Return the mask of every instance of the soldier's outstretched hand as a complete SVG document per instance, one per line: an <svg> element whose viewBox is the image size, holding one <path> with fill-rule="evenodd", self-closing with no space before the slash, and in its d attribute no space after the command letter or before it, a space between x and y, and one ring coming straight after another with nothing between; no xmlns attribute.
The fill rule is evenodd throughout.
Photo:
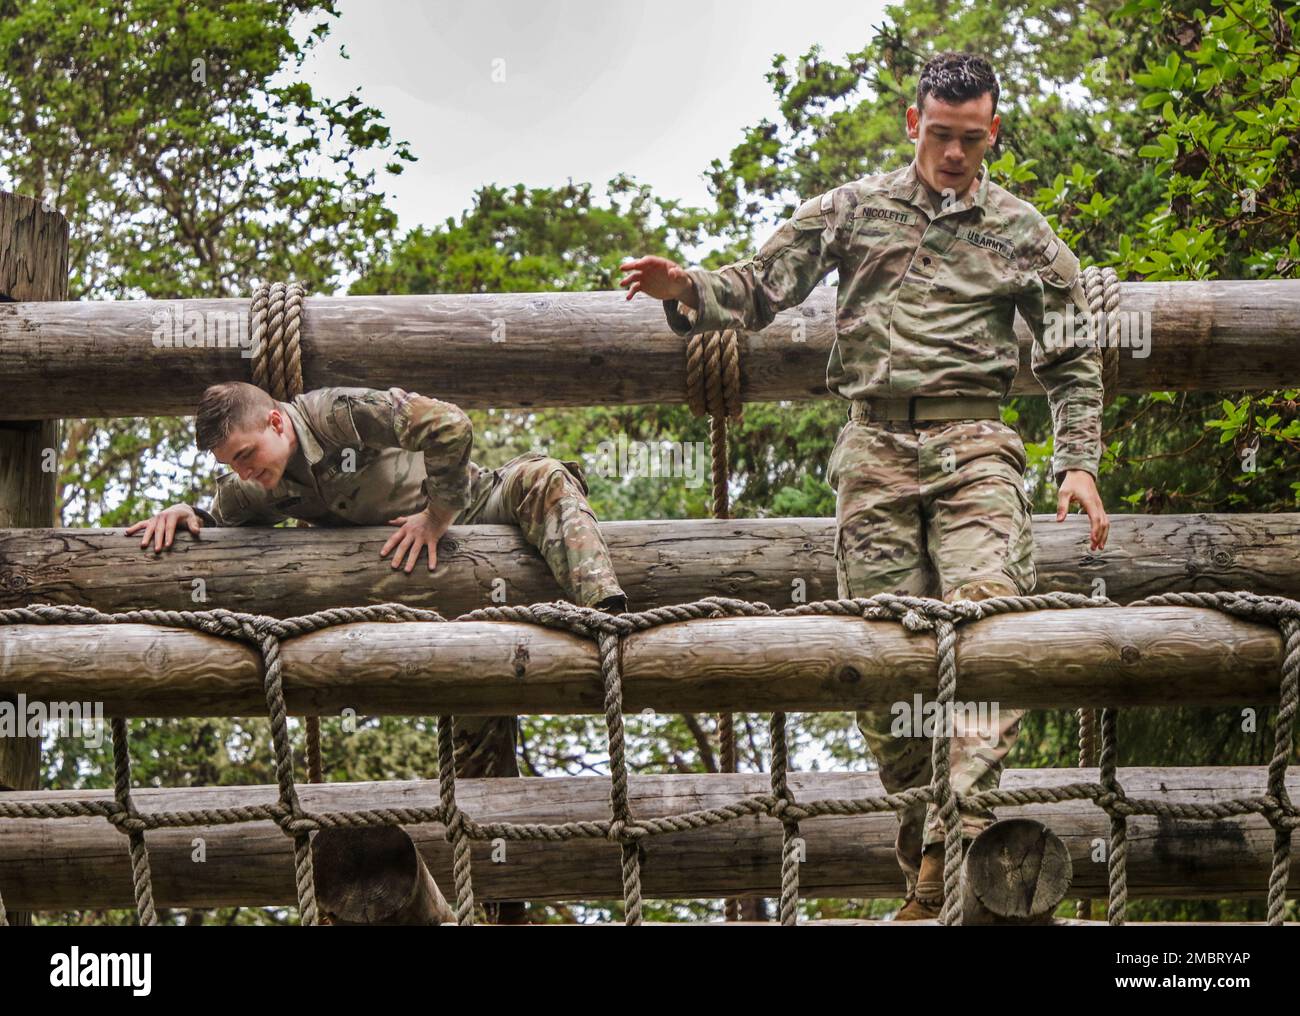
<svg viewBox="0 0 1300 1016"><path fill-rule="evenodd" d="M391 564L394 569L401 567L402 561L406 560L405 573L411 573L423 550L427 547L429 571L434 571L437 561L437 544L445 529L440 530L427 513L421 512L417 514L390 519L388 524L399 526L398 530L392 534L380 551L381 557L386 557L393 548L397 548Z"/></svg>
<svg viewBox="0 0 1300 1016"><path fill-rule="evenodd" d="M1092 475L1085 470L1067 470L1058 493L1058 507L1056 522L1064 521L1072 503L1078 503L1087 514L1090 522L1090 550L1104 549L1109 530L1109 521Z"/></svg>
<svg viewBox="0 0 1300 1016"><path fill-rule="evenodd" d="M620 287L628 288L627 299L631 299L639 291L653 298L663 300L675 299L693 308L697 307L695 286L685 270L669 259L657 256L648 256L623 262L619 269L626 275L619 283Z"/></svg>
<svg viewBox="0 0 1300 1016"><path fill-rule="evenodd" d="M178 526L182 526L197 536L202 526L202 521L190 506L183 504L178 504L170 507L146 520L135 523L127 528L124 535L129 537L143 530L143 535L140 546L145 549L153 540L155 553L159 553L164 549L172 546Z"/></svg>

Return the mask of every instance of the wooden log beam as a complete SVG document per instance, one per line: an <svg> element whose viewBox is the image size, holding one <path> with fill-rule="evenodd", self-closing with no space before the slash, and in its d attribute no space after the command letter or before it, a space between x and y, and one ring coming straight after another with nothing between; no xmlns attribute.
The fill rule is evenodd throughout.
<svg viewBox="0 0 1300 1016"><path fill-rule="evenodd" d="M1072 865L1068 849L1052 830L1036 819L1022 817L1002 819L983 831L971 845L964 859L961 874L961 891L963 895L962 924L967 925L1005 925L1050 924L1073 879Z"/></svg>
<svg viewBox="0 0 1300 1016"><path fill-rule="evenodd" d="M998 616L959 627L959 701L1019 708L1265 704L1277 700L1282 643L1278 630L1203 607L1099 607L1047 610ZM366 622L337 626L290 639L282 645L283 682L289 710L296 714L336 714L346 708L374 714L551 714L603 712L604 692L593 640L523 622L460 622ZM663 625L628 636L621 647L626 710L651 708L661 712L850 710L933 697L937 678L933 633L907 633L899 623L833 616L707 618ZM261 716L265 710L260 657L250 646L195 631L144 624L15 624L0 627L0 664L6 687L35 701L100 703L108 716Z"/></svg>
<svg viewBox="0 0 1300 1016"><path fill-rule="evenodd" d="M306 300L302 361L305 384L387 387L395 383L469 408L616 405L685 402L685 341L668 328L659 302L646 299L626 303L622 292L345 297L317 297ZM204 386L249 375L247 299L216 300L28 303L0 307L0 390L7 392L5 412L15 418L192 414ZM1150 343L1120 350L1120 391L1269 389L1300 384L1293 325L1300 316L1300 280L1121 283L1121 309L1150 324ZM825 368L833 340L835 289L820 286L803 306L781 313L769 327L742 340L742 397L747 401L826 398ZM1029 330L1018 320L1022 364L1013 392L1043 394L1028 368Z"/></svg>
<svg viewBox="0 0 1300 1016"><path fill-rule="evenodd" d="M1130 898L1264 898L1271 864L1273 831L1259 815L1203 822L1135 817L1128 822L1128 889ZM0 819L0 891L9 906L40 910L133 905L126 838L100 817L54 820ZM270 822L147 832L158 906L290 905L295 901L292 845ZM774 819L754 818L646 839L641 883L647 898L702 898L779 894L782 828ZM564 842L507 842L503 863L493 863L491 842L472 844L476 899L606 900L620 897L619 847L606 841L579 840ZM806 859L799 867L804 897L901 897L902 877L894 855L895 815L814 818L801 824ZM465 813L479 820L551 823L609 818L609 784L605 778L458 780L458 800ZM1261 794L1266 780L1262 767L1119 769L1119 779L1129 796L1187 803L1208 803ZM1031 817L1049 826L1069 849L1075 877L1070 894L1105 898L1108 875L1095 846L1108 837L1109 818L1090 801L998 809L998 818ZM771 789L766 773L631 777L631 812L647 817L718 806ZM299 785L303 808L320 811L438 806L437 781ZM231 807L276 800L275 787L137 788L132 797L142 812ZM795 772L789 782L796 799L855 798L883 793L877 776L866 773ZM439 824L406 826L439 885L453 886L450 847ZM1004 790L1097 781L1097 769L1008 770L1001 781ZM56 802L84 795L108 800L109 792L23 792L17 800ZM1291 865L1290 893L1300 892L1300 865ZM203 839L204 863L193 861L195 836ZM1300 796L1300 773L1288 780L1292 800Z"/></svg>
<svg viewBox="0 0 1300 1016"><path fill-rule="evenodd" d="M89 605L109 613L146 606L162 609L230 609L285 617L337 606L400 602L455 616L489 605L497 578L506 577L506 603L525 604L563 598L544 562L513 526L456 526L440 541L436 573L395 571L377 553L392 530L380 528L207 528L197 538L183 532L172 549L158 556L118 529L0 529L0 609L42 602ZM1089 552L1087 518L1075 514L1059 525L1051 514L1034 516L1038 588L1107 596L1119 603L1165 592L1243 589L1300 599L1300 513L1222 515L1111 515L1111 537L1103 553ZM616 569L635 610L718 595L758 601L781 607L837 596L833 550L834 520L819 518L631 521L602 523Z"/></svg>
<svg viewBox="0 0 1300 1016"><path fill-rule="evenodd" d="M322 920L334 926L379 925L456 926L456 918L408 832L400 826L352 828L340 827L319 830L312 838L311 849L318 908Z"/></svg>

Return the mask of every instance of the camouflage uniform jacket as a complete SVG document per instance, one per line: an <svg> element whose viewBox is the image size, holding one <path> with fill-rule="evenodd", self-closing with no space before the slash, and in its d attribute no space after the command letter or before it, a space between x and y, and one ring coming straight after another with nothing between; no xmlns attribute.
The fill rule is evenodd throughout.
<svg viewBox="0 0 1300 1016"><path fill-rule="evenodd" d="M290 517L328 526L351 525L383 525L396 516L419 513L434 498L442 507L464 510L491 476L469 459L473 437L471 421L459 407L394 387L386 390L338 387L313 390L279 405L293 423L298 445L280 482L271 491L254 482L241 480L234 472L221 475L210 511L198 511L206 523L223 526L272 524Z"/></svg>
<svg viewBox="0 0 1300 1016"><path fill-rule="evenodd" d="M803 302L822 278L838 269L836 336L827 371L828 389L849 400L919 396L1006 397L1019 365L1019 349L1012 325L1018 309L1033 336L1031 370L1047 391L1055 436L1054 473L1059 484L1066 469L1083 469L1096 476L1101 450L1101 359L1096 346L1044 340L1044 327L1064 322L1065 314L1087 309L1078 260L1038 211L989 180L987 168L963 200L937 206L912 164L900 170L858 179L805 202L751 258L716 270L688 269L697 291L699 310L693 314L675 301L663 302L671 328L681 335L724 329L760 330L780 311Z"/></svg>

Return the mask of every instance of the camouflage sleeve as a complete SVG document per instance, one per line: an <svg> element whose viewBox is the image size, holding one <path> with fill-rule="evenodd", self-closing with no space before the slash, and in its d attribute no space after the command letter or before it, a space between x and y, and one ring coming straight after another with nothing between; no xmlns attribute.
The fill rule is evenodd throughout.
<svg viewBox="0 0 1300 1016"><path fill-rule="evenodd" d="M1097 477L1101 452L1101 428L1103 397L1101 350L1088 340L1084 324L1072 329L1067 317L1088 311L1079 260L1044 221L1040 223L1030 249L1030 270L1016 303L1030 328L1033 342L1030 368L1047 392L1054 433L1053 473L1059 486L1067 470L1082 469Z"/></svg>
<svg viewBox="0 0 1300 1016"><path fill-rule="evenodd" d="M669 326L682 336L731 328L755 332L767 326L780 311L802 303L821 279L839 264L834 252L837 224L832 191L806 202L762 246L754 257L711 271L699 268L686 269L696 289L698 310L693 312L675 300L663 301Z"/></svg>
<svg viewBox="0 0 1300 1016"><path fill-rule="evenodd" d="M423 453L426 476L421 488L427 498L443 507L459 511L470 502L469 465L473 442L472 424L468 416L455 405L394 387L386 390L366 389L337 389L330 415L336 422L349 418L362 445L372 448L399 448Z"/></svg>
<svg viewBox="0 0 1300 1016"><path fill-rule="evenodd" d="M289 517L270 506L269 492L259 484L243 481L233 471L218 476L216 493L209 509L194 509L205 525L227 527L251 525L273 525Z"/></svg>

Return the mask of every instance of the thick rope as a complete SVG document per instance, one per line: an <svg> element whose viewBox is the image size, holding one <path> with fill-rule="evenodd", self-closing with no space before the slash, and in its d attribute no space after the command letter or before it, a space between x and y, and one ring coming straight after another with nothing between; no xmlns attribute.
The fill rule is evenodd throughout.
<svg viewBox="0 0 1300 1016"><path fill-rule="evenodd" d="M1082 271L1089 312L1099 332L1102 324L1106 330L1106 340L1101 349L1103 393L1103 406L1111 405L1118 392L1121 315L1115 312L1119 304L1119 280L1115 269L1090 266ZM1097 765L1096 726L1096 714L1094 709L1080 709L1077 714L1079 719L1079 767L1086 768ZM1076 915L1081 919L1092 919L1092 902L1088 899L1078 899L1076 903Z"/></svg>
<svg viewBox="0 0 1300 1016"><path fill-rule="evenodd" d="M1117 311L1119 306L1119 279L1115 269L1090 266L1083 270L1083 281L1088 304L1088 310L1094 324L1094 336L1103 324L1106 331L1106 339L1101 348L1103 393L1103 406L1109 406L1118 393L1121 331L1123 320Z"/></svg>
<svg viewBox="0 0 1300 1016"><path fill-rule="evenodd" d="M788 751L786 735L786 714L782 712L772 713L770 724L770 736L772 744L772 763L771 782L772 796L777 810L776 815L782 822L783 834L779 919L782 926L796 926L798 922L800 843L798 821L793 815L794 798L788 787Z"/></svg>
<svg viewBox="0 0 1300 1016"><path fill-rule="evenodd" d="M119 830L128 836L133 886L139 923L143 926L156 926L158 921L154 905L150 864L144 837L144 830L137 820L137 814L131 798L130 761L126 720L115 716L111 721L114 762L114 793L122 818L116 825Z"/></svg>
<svg viewBox="0 0 1300 1016"><path fill-rule="evenodd" d="M300 283L276 283L260 285L254 292L251 303L252 359L252 381L278 401L289 402L303 393L304 387L301 365L301 335L306 288ZM305 718L306 752L309 783L323 783L320 716L310 715Z"/></svg>
<svg viewBox="0 0 1300 1016"><path fill-rule="evenodd" d="M458 926L472 926L474 899L471 872L470 838L466 831L466 818L460 810L455 797L454 730L453 716L445 715L438 718L437 729L439 760L439 781L441 812L445 817L445 837L453 849L453 875L456 892L456 916Z"/></svg>
<svg viewBox="0 0 1300 1016"><path fill-rule="evenodd" d="M1079 720L1078 751L1078 765L1081 769L1096 766L1096 710L1089 708L1080 708L1077 713ZM1092 899L1081 898L1076 901L1076 918L1083 920L1092 920Z"/></svg>
<svg viewBox="0 0 1300 1016"><path fill-rule="evenodd" d="M278 401L290 401L303 391L300 344L305 288L297 282L287 284L278 282L259 286L253 294L251 308L252 370L253 383L267 392Z"/></svg>
<svg viewBox="0 0 1300 1016"><path fill-rule="evenodd" d="M728 419L739 421L744 410L740 395L740 361L738 336L734 330L696 334L689 338L687 346L687 401L694 416L709 415L712 507L714 518L730 519L729 489ZM718 728L720 747L719 771L725 773L737 772L737 754L733 714L718 714ZM739 899L728 898L723 902L726 921L739 921L741 916Z"/></svg>
<svg viewBox="0 0 1300 1016"><path fill-rule="evenodd" d="M468 848L471 840L561 841L595 838L619 843L626 918L630 925L641 920L640 849L646 837L695 830L759 815L782 822L781 922L795 923L798 904L798 823L817 817L877 814L933 804L943 819L945 832L944 900L941 923L959 924L962 916L956 876L961 861L960 812L963 805L977 810L1090 799L1111 818L1108 860L1110 924L1123 924L1127 898L1127 819L1131 814L1206 821L1262 814L1276 831L1268 891L1268 924L1282 924L1292 831L1300 825L1300 814L1287 795L1285 781L1293 743L1300 686L1300 602L1280 597L1231 592L1165 594L1136 602L1127 608L1170 605L1209 608L1279 628L1284 639L1274 753L1263 794L1201 804L1128 798L1118 780L1116 711L1102 711L1100 781L1047 788L999 789L958 797L950 786L947 750L936 751L931 785L858 799L795 801L789 790L784 715L773 716L772 790L719 807L637 820L630 813L622 711L621 639L658 626L701 618L779 616L839 616L900 623L909 634L934 633L940 702L955 702L957 677L955 627L1002 614L1047 609L1116 607L1110 600L1067 593L1047 593L953 602L883 594L869 598L827 600L776 611L766 604L716 597L617 616L562 602L479 609L456 620L519 621L595 639L602 666L611 766L611 819L560 823L476 823L456 805L451 720L439 720L440 807L307 813L296 794L284 696L280 642L332 626L359 622L446 621L435 612L394 604L332 609L286 620L228 611L133 610L108 615L88 607L41 605L0 610L0 624L151 624L190 629L242 642L260 650L280 794L276 803L178 812L138 813L130 800L125 721L114 731L115 791L112 799L90 798L56 802L0 802L0 818L50 819L99 816L139 842L132 850L132 873L141 923L152 923L153 891L143 835L146 830L258 821L273 821L293 842L301 923L317 923L307 835L319 828L443 823L453 847L458 923L471 923L473 900Z"/></svg>

